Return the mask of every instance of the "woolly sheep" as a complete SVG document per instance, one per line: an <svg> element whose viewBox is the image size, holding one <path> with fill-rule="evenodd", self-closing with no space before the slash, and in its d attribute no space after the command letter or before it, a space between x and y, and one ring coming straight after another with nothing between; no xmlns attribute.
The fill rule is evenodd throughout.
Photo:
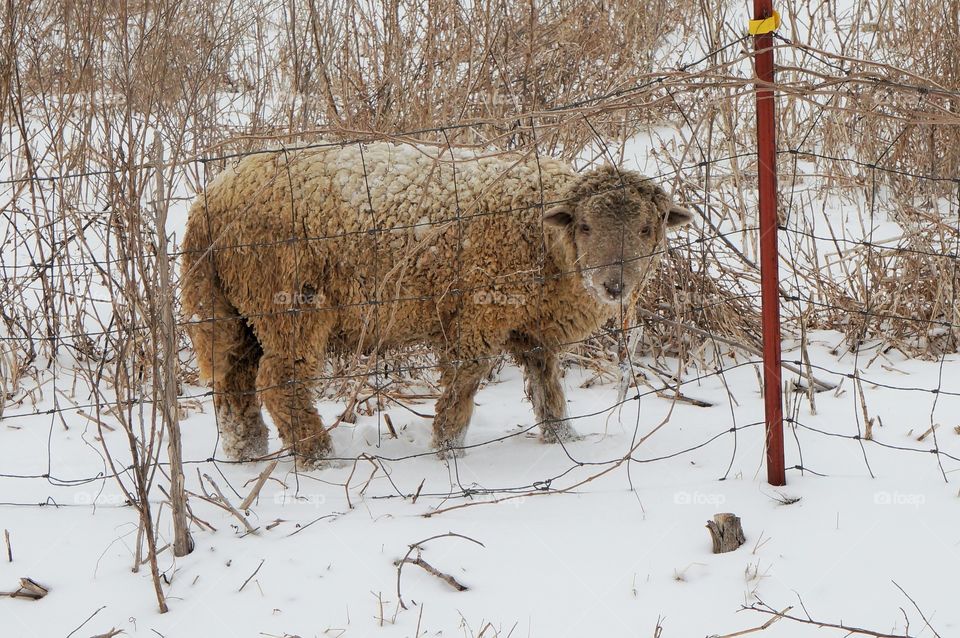
<svg viewBox="0 0 960 638"><path fill-rule="evenodd" d="M666 228L687 224L691 217L658 186L637 173L604 166L579 175L561 161L517 155L482 156L421 146L374 143L259 153L222 172L192 206L183 243L182 302L202 378L213 382L215 409L225 452L234 459L251 459L266 454L267 432L258 405L262 401L298 462L310 467L332 453L330 438L315 408L315 389L329 352L367 353L416 344L427 345L437 354L442 389L433 425L433 443L442 455L460 452L478 387L502 353L509 353L523 369L527 390L545 443L577 437L567 418L558 354L565 345L586 338L635 298L662 252Z"/></svg>

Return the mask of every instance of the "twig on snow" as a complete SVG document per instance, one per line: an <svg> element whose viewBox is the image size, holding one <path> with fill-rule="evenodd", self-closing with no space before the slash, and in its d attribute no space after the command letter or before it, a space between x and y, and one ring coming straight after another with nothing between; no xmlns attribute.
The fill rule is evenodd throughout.
<svg viewBox="0 0 960 638"><path fill-rule="evenodd" d="M207 474L203 474L203 476L210 484L219 498L219 503L239 520L241 521L248 533L255 533L255 529L251 525L243 514L231 505L229 501L224 495L219 487L213 479Z"/></svg>
<svg viewBox="0 0 960 638"><path fill-rule="evenodd" d="M759 599L756 603L743 607L744 610L753 611L774 616L778 619L787 619L797 623L809 625L824 629L833 629L846 632L845 637L856 635L874 638L915 638L917 637L907 633L890 633L849 625L842 622L836 623L813 619L800 600L804 611L806 618L788 614L791 608L779 612ZM920 611L913 600L907 596L918 610ZM894 583L900 591L907 595L899 586ZM934 631L937 638L941 637ZM926 622L926 617L920 612ZM927 623L927 627L933 628Z"/></svg>
<svg viewBox="0 0 960 638"><path fill-rule="evenodd" d="M420 557L419 552L427 542L441 538L450 537L460 538L471 542L485 548L483 543L467 536L452 532L445 533L430 537L409 545L409 550L401 560L395 562L397 569L397 591L399 603L403 610L408 609L402 598L401 589L401 578L403 566L408 563L415 564L421 567L426 571L443 580L459 591L466 591L468 588L460 583L453 577L438 570L427 563ZM419 551L416 559L410 559L411 554L415 551Z"/></svg>
<svg viewBox="0 0 960 638"><path fill-rule="evenodd" d="M35 581L26 577L20 578L20 586L17 590L10 592L0 592L0 596L6 596L12 598L24 598L34 600L39 600L46 596L49 592L48 588L41 585Z"/></svg>
<svg viewBox="0 0 960 638"><path fill-rule="evenodd" d="M240 511L244 511L248 509L257 497L262 488L277 466L279 462L278 460L274 460L262 471L253 487L248 495L241 503L238 508Z"/></svg>
<svg viewBox="0 0 960 638"><path fill-rule="evenodd" d="M266 559L261 559L260 563L253 573L246 579L237 592L242 592L245 587L256 575L260 570Z"/></svg>

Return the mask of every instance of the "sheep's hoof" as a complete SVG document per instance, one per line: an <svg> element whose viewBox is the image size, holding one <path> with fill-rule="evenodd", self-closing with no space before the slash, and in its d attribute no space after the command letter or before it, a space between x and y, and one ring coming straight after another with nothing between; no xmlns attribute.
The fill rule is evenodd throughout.
<svg viewBox="0 0 960 638"><path fill-rule="evenodd" d="M541 442L546 443L553 444L561 442L567 443L582 440L582 436L566 421L557 421L542 425L540 438Z"/></svg>
<svg viewBox="0 0 960 638"><path fill-rule="evenodd" d="M454 458L461 458L465 456L466 451L463 447L464 441L464 436L460 436L453 439L447 439L434 442L437 452L438 458L446 460Z"/></svg>
<svg viewBox="0 0 960 638"><path fill-rule="evenodd" d="M243 462L256 460L266 455L268 450L267 434L265 426L261 432L257 432L251 437L245 438L228 429L224 429L221 434L222 436L221 445L227 457L233 460Z"/></svg>
<svg viewBox="0 0 960 638"><path fill-rule="evenodd" d="M331 444L326 444L318 445L307 451L299 450L294 452L294 458L297 469L307 471L325 469L334 467L338 467L336 460L330 459L334 452Z"/></svg>

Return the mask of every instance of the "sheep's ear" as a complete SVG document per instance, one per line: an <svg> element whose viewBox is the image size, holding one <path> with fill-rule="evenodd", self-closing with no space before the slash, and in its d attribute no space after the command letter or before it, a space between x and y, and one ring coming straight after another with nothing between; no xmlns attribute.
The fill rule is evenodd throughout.
<svg viewBox="0 0 960 638"><path fill-rule="evenodd" d="M668 211L667 220L667 227L677 227L687 225L692 221L693 217L692 213L686 209L673 204Z"/></svg>
<svg viewBox="0 0 960 638"><path fill-rule="evenodd" d="M573 216L569 208L565 205L556 205L549 208L544 212L543 218L544 224L562 228L566 227L573 223Z"/></svg>

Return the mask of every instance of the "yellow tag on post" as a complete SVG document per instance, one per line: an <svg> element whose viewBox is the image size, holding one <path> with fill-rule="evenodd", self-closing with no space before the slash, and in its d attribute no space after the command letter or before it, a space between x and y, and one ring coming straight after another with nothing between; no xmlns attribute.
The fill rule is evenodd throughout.
<svg viewBox="0 0 960 638"><path fill-rule="evenodd" d="M749 33L754 36L773 32L779 28L781 23L780 15L777 11L773 11L773 15L767 18L749 21Z"/></svg>

